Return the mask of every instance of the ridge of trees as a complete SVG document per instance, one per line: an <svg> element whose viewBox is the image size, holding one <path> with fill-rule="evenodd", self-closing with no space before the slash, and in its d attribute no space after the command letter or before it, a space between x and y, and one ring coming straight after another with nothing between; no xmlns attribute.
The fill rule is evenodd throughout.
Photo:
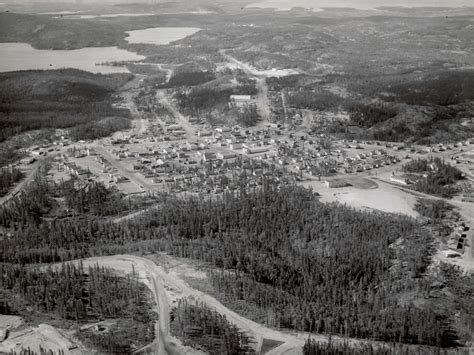
<svg viewBox="0 0 474 355"><path fill-rule="evenodd" d="M342 345L337 345L331 342L323 344L314 340L310 338L305 343L303 347L303 355L392 355L392 352L388 349L380 348L382 349L377 349L370 345L352 346L352 347L345 343Z"/></svg>
<svg viewBox="0 0 474 355"><path fill-rule="evenodd" d="M191 72L185 71L181 72L174 72L169 81L165 84L161 85L162 88L169 88L185 86L195 86L203 84L212 80L216 79L216 77L212 72L204 71L193 71Z"/></svg>
<svg viewBox="0 0 474 355"><path fill-rule="evenodd" d="M207 113L218 107L228 107L229 101L231 95L254 95L256 92L255 83L244 81L241 85L232 88L220 89L205 87L197 87L185 90L177 90L174 96L177 101L180 111L187 115L192 115L194 116Z"/></svg>
<svg viewBox="0 0 474 355"><path fill-rule="evenodd" d="M78 139L88 138L92 134L79 134L88 128L89 132L93 128L97 131L106 129L110 130L123 128L123 119L130 118L129 110L113 107L112 104L115 100L113 94L132 77L128 74L118 74L108 75L94 74L72 69L62 69L63 70L29 71L24 71L0 74L0 142L14 135L30 130L53 128L68 128L82 126L75 133ZM110 117L122 117L121 125L103 120ZM96 133L91 137L96 138L105 135Z"/></svg>
<svg viewBox="0 0 474 355"><path fill-rule="evenodd" d="M141 321L150 321L149 315L140 307L145 303L145 287L130 276L123 278L117 276L109 269L97 266L91 266L86 270L81 263L76 266L72 264L63 264L57 268L48 267L44 272L30 269L26 267L9 264L0 264L0 274L2 278L2 288L11 290L25 298L29 304L44 312L53 313L64 319L81 320L111 318L130 318Z"/></svg>
<svg viewBox="0 0 474 355"><path fill-rule="evenodd" d="M74 178L63 182L59 184L60 192L65 198L66 204L69 209L74 209L80 214L89 213L93 215L100 216L116 215L130 208L131 202L124 199L120 192L116 189L108 188L101 182L91 182L81 187L76 187Z"/></svg>
<svg viewBox="0 0 474 355"><path fill-rule="evenodd" d="M116 275L109 269L96 265L85 268L81 262L77 265L64 263L56 268L51 266L42 271L19 265L7 264L0 264L0 296L5 296L0 304L0 313L14 314L22 311L16 309L17 297L20 297L39 314L50 314L65 320L70 320L79 323L108 319L115 319L121 326L117 324L111 326L104 332L100 333L94 332L89 329L82 330L77 333L78 338L86 344L107 353L131 354L133 350L133 345L143 345L148 343L154 338L154 315L149 306L149 290L132 275L121 277Z"/></svg>
<svg viewBox="0 0 474 355"><path fill-rule="evenodd" d="M8 193L12 186L17 182L22 179L24 175L18 168L14 167L10 168L1 168L0 171L0 196L2 196Z"/></svg>
<svg viewBox="0 0 474 355"><path fill-rule="evenodd" d="M214 354L230 355L237 354L248 354L253 351L249 346L250 341L249 337L244 334L234 325L227 320L225 316L210 308L205 303L199 302L191 298L185 298L179 300L176 306L171 310L171 329L173 333L184 340L184 344L204 349L207 353Z"/></svg>

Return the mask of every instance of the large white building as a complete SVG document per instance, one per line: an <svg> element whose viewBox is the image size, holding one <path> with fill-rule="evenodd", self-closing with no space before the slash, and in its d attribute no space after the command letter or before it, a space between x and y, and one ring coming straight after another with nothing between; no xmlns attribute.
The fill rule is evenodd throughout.
<svg viewBox="0 0 474 355"><path fill-rule="evenodd" d="M230 106L235 106L233 107L241 108L256 104L255 103L255 96L249 95L231 95L230 98Z"/></svg>

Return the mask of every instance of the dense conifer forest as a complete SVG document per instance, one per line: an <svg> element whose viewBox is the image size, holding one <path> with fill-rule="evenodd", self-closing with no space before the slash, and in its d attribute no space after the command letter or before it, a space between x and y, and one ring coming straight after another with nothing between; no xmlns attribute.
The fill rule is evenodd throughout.
<svg viewBox="0 0 474 355"><path fill-rule="evenodd" d="M371 345L355 346L349 346L348 344L340 345L336 345L331 342L324 344L315 341L311 339L308 339L305 344L303 348L303 355L392 355L391 351L387 349L374 349Z"/></svg>
<svg viewBox="0 0 474 355"><path fill-rule="evenodd" d="M183 340L185 345L189 345L195 348L200 348L211 354L227 355L240 354L249 354L252 350L249 346L249 339L236 326L232 324L223 316L205 304L196 301L192 299L185 298L179 300L177 306L171 311L171 328L173 333Z"/></svg>
<svg viewBox="0 0 474 355"><path fill-rule="evenodd" d="M246 80L240 78L239 85L233 88L219 89L204 87L196 87L189 90L184 89L176 91L174 96L177 101L180 111L187 115L197 116L200 115L204 115L218 108L222 110L226 110L229 104L231 95L255 95L257 91L254 81Z"/></svg>
<svg viewBox="0 0 474 355"><path fill-rule="evenodd" d="M73 69L42 71L25 71L0 74L0 142L19 133L32 130L52 128L75 128L72 133L74 138L81 139L89 139L102 137L109 134L115 130L128 128L130 114L128 110L117 108L112 106L115 100L112 95L123 85L133 77L129 74L100 75Z"/></svg>
<svg viewBox="0 0 474 355"><path fill-rule="evenodd" d="M212 72L194 71L191 72L186 71L182 72L178 72L173 74L170 79L168 83L162 85L161 87L166 88L170 88L184 86L195 86L200 85L207 82L215 79L215 76Z"/></svg>
<svg viewBox="0 0 474 355"><path fill-rule="evenodd" d="M0 196L2 196L6 194L16 182L18 182L25 175L17 168L11 167L13 168L1 168L0 171Z"/></svg>
<svg viewBox="0 0 474 355"><path fill-rule="evenodd" d="M18 352L14 351L9 352L8 355L57 355L64 355L64 351L62 350L58 350L60 351L56 353L56 352L50 349L45 349L41 347L40 346L40 351L39 353L32 350L30 348L26 349L22 349L22 350Z"/></svg>
<svg viewBox="0 0 474 355"><path fill-rule="evenodd" d="M125 200L117 189L106 188L103 183L91 182L82 187L75 186L75 180L71 179L63 182L59 186L60 190L60 194L64 196L67 207L74 210L79 214L83 214L87 213L98 216L103 216L116 215L131 208L131 200Z"/></svg>
<svg viewBox="0 0 474 355"><path fill-rule="evenodd" d="M128 329L124 334L120 326L114 325L105 332L97 334L89 329L78 333L79 338L88 344L108 353L132 353L131 345L145 344L153 340L154 315L149 306L149 292L144 285L136 280L134 275L125 277L118 277L109 269L97 266L85 268L80 263L76 266L72 264L63 264L55 268L49 267L42 271L24 266L8 264L0 264L0 314L19 314L28 317L18 300L18 296L28 305L34 307L35 312L53 315L61 319L83 323L89 321L97 321L107 319L113 319L128 325ZM134 329L134 334L129 333Z"/></svg>
<svg viewBox="0 0 474 355"><path fill-rule="evenodd" d="M250 318L270 326L395 342L449 346L457 344L458 338L450 311L425 300L421 302L402 301L410 294L413 300L426 298L431 292L432 279L426 272L432 250L432 235L416 221L407 217L380 213L362 212L337 204L323 204L311 190L293 186L277 188L264 184L263 189L227 194L218 199L180 198L164 195L159 198L157 207L135 218L119 223L108 222L89 209L80 217L45 219L54 202L52 195L61 195L61 190L39 178L25 192L0 210L0 225L10 228L11 236L0 239L0 261L21 264L57 262L91 256L135 252L167 252L174 255L207 261L215 267L209 274L217 296L225 304ZM467 322L472 322L474 311L465 307L462 311ZM104 201L102 193L91 194L90 198ZM96 202L90 201L87 206L94 206Z"/></svg>

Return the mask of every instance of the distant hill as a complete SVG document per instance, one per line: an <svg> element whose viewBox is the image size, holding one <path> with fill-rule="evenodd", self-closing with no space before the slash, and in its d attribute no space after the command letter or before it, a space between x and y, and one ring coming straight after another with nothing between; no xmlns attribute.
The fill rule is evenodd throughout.
<svg viewBox="0 0 474 355"><path fill-rule="evenodd" d="M24 42L29 43L34 47L40 49L75 49L87 47L98 47L115 46L126 43L124 39L125 33L114 25L107 23L95 23L87 21L77 21L66 19L56 19L46 15L42 16L12 13L0 13L0 42Z"/></svg>
<svg viewBox="0 0 474 355"><path fill-rule="evenodd" d="M86 126L89 130L104 118L115 117L129 118L129 111L115 108L111 105L114 101L113 95L117 89L131 79L131 74L99 75L72 69L63 70L31 71L0 73L0 141L4 140L13 135L29 130L49 128L68 128L82 126ZM120 119L121 128L124 121ZM103 131L99 136L106 135Z"/></svg>

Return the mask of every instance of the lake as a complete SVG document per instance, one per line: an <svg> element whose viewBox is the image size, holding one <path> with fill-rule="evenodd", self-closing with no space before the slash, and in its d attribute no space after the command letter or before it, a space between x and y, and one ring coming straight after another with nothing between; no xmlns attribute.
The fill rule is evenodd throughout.
<svg viewBox="0 0 474 355"><path fill-rule="evenodd" d="M198 10L196 11L170 12L159 12L137 13L126 13L104 14L80 14L80 12L68 12L68 11L53 13L42 13L49 15L59 15L61 16L56 16L53 18L70 19L86 19L84 20L93 19L99 19L104 18L106 19L122 17L141 17L150 16L167 15L188 14L199 15L214 14L217 12L202 10Z"/></svg>
<svg viewBox="0 0 474 355"><path fill-rule="evenodd" d="M39 70L69 68L73 68L96 73L129 73L128 69L124 67L98 64L117 61L139 61L146 57L115 47L87 48L72 50L38 50L25 43L0 43L0 72L16 71L21 70Z"/></svg>
<svg viewBox="0 0 474 355"><path fill-rule="evenodd" d="M66 16L58 16L54 18L71 19L85 19L106 18L131 17L138 17L151 16L158 15L155 13L117 13L115 14L101 14L97 15L93 14L66 14ZM64 14L57 13L55 14L62 15ZM49 14L53 14L55 13L51 13Z"/></svg>
<svg viewBox="0 0 474 355"><path fill-rule="evenodd" d="M166 45L170 43L184 38L196 33L201 30L200 28L186 27L158 27L154 28L150 28L142 30L127 31L126 33L130 35L124 39L130 43L152 44L161 45Z"/></svg>
<svg viewBox="0 0 474 355"><path fill-rule="evenodd" d="M319 11L323 8L351 8L367 10L386 6L391 7L403 6L404 7L457 7L472 6L472 0L418 0L414 3L413 0L290 0L264 0L247 5L246 8L273 8L282 11L290 10L291 8L298 7Z"/></svg>

